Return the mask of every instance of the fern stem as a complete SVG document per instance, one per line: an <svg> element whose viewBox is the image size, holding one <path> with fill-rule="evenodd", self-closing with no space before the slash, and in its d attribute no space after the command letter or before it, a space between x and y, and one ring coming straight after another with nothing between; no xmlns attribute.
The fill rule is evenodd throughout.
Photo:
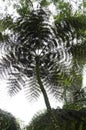
<svg viewBox="0 0 86 130"><path fill-rule="evenodd" d="M50 118L52 125L54 128L53 130L59 130L59 125L58 127L57 121L55 115L52 110L48 97L47 93L42 82L40 75L40 67L38 62L36 60L36 70L37 80L39 85L44 98L45 103L47 108L47 110L50 116Z"/></svg>

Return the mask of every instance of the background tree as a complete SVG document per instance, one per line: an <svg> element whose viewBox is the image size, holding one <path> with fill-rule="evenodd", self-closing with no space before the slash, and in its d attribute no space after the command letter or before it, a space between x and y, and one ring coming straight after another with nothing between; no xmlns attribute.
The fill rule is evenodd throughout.
<svg viewBox="0 0 86 130"><path fill-rule="evenodd" d="M86 122L86 114L85 109L79 110L80 111L75 110L59 109L53 109L52 111L54 112L58 121L58 124L60 128L60 130L77 130L81 129L79 130L85 130L86 128L86 124L85 126ZM26 130L41 130L39 129L44 130L52 130L52 126L49 120L49 116L47 112L45 111L46 112L38 113L36 114L31 121L29 125L26 126Z"/></svg>
<svg viewBox="0 0 86 130"><path fill-rule="evenodd" d="M20 127L15 118L9 113L2 110L0 110L0 129L3 130L1 129L6 130L20 130Z"/></svg>
<svg viewBox="0 0 86 130"><path fill-rule="evenodd" d="M86 44L85 46L86 40L86 25L84 21L85 21L86 17L84 13L82 11L81 5L82 6L81 2L80 5L77 0L78 7L76 12L76 10L72 11L72 6L68 3L61 1L57 2L55 4L57 8L60 7L59 10L59 16L58 14L55 16L56 20L57 30L59 29L60 34L63 38L64 40L67 39L66 46L71 54L72 55L72 59L73 65L69 75L69 78L67 75L63 74L64 80L62 80L62 86L64 86L64 90L62 94L63 99L65 99L65 104L67 101L69 97L71 99L71 103L69 100L72 109L80 109L84 105L85 107L85 98L86 94L85 92L85 88L82 88L83 76L83 69L86 61L85 57L86 53L85 50ZM64 35L64 32L68 33L68 35ZM55 76L56 80L58 79ZM62 75L60 78L61 79ZM75 104L76 101L76 106ZM80 100L81 98L81 102ZM80 9L81 7L81 10Z"/></svg>

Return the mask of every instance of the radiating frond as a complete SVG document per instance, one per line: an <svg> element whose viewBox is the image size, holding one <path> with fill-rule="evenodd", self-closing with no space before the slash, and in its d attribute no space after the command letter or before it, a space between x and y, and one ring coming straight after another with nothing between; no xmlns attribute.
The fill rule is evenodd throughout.
<svg viewBox="0 0 86 130"><path fill-rule="evenodd" d="M20 73L16 72L18 73L9 73L9 76L7 84L8 82L8 92L10 96L13 96L14 95L22 89L25 85L25 83L26 79L24 75L20 75Z"/></svg>
<svg viewBox="0 0 86 130"><path fill-rule="evenodd" d="M26 81L25 84L25 93L28 100L29 98L29 101L33 101L38 99L41 93L41 91L39 85L35 76L33 76L33 77ZM28 86L29 86L29 87L28 88Z"/></svg>
<svg viewBox="0 0 86 130"><path fill-rule="evenodd" d="M27 93L31 94L33 98L34 98L40 95L40 92L39 85L36 78L36 62L39 64L40 72L40 78L43 80L44 84L49 92L52 93L56 97L61 96L63 92L63 83L62 83L64 79L63 73L69 73L70 69L72 66L72 56L67 47L67 42L73 41L69 38L68 39L66 38L70 36L71 37L73 32L70 25L65 22L63 23L65 24L60 23L57 23L54 25L49 24L49 13L48 13L43 9L39 9L35 11L34 10L28 15L30 16L20 17L18 18L11 27L11 33L9 36L9 40L3 44L2 45L1 47L3 52L7 53L3 57L1 61L0 68L1 74L5 74L5 72L9 80L8 84L9 82L10 87L9 88L9 93L14 94L23 88L22 87L23 85L27 92ZM23 82L25 83L22 83L22 78L25 78ZM14 92L11 91L13 90Z"/></svg>

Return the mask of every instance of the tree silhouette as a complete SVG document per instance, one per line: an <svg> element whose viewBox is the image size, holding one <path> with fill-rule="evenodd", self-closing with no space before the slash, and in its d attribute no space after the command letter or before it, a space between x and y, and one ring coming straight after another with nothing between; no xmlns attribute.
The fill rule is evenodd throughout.
<svg viewBox="0 0 86 130"><path fill-rule="evenodd" d="M71 43L76 39L77 40L78 39L80 35L76 35L77 33L77 27L74 21L72 20L76 20L73 17L68 19L65 16L64 20L60 21L59 20L57 16L56 19L54 23L50 21L50 13L47 8L43 8L39 7L35 10L30 11L24 11L28 8L26 6L22 6L24 7L17 10L19 12L20 16L14 20L11 16L6 17L5 21L3 19L3 23L5 22L5 28L4 26L2 27L9 30L8 35L4 35L4 38L1 33L1 41L4 41L1 43L2 55L3 55L1 60L0 67L0 72L1 76L8 78L9 90L10 95L13 95L18 92L23 88L27 91L26 92L27 97L31 97L32 100L38 98L41 92L43 94L45 102L47 109L50 114L50 116L54 129L58 129L57 122L57 121L54 114L52 113L50 104L47 92L52 93L54 97L58 98L59 94L61 97L63 90L64 92L64 87L61 86L63 78L63 76L62 78L63 73L69 74L72 63L71 64L73 54L71 50L76 45Z"/></svg>
<svg viewBox="0 0 86 130"><path fill-rule="evenodd" d="M86 119L86 114L85 109L82 109L78 111L76 110L60 109L53 109L52 111L54 112L58 121L58 124L60 128L60 130L77 130L79 129L84 130L86 129L86 125L84 124L86 124L85 117ZM52 126L50 121L49 120L49 113L48 115L47 111L43 111L45 112L37 113L36 113L35 117L34 115L30 123L26 126L26 130L44 130L49 129L47 130L52 130Z"/></svg>
<svg viewBox="0 0 86 130"><path fill-rule="evenodd" d="M20 130L20 127L16 120L13 116L12 114L11 116L11 114L0 109L0 129L11 130Z"/></svg>
<svg viewBox="0 0 86 130"><path fill-rule="evenodd" d="M29 16L21 17L18 18L11 26L11 34L9 34L9 38L8 39L1 47L5 49L5 54L2 59L1 61L2 61L0 65L0 73L6 77L8 77L9 82L9 91L10 95L13 95L23 88L22 87L26 89L26 95L32 97L30 98L34 99L38 98L41 92L42 92L48 112L50 113L53 119L54 123L54 129L58 129L57 128L55 117L52 113L50 104L47 92L48 91L57 97L58 92L58 86L57 86L51 82L52 79L55 72L58 76L61 72L62 71L66 71L67 69L67 62L68 64L68 68L71 63L71 58L70 60L69 54L63 44L60 44L60 42L64 42L61 36L57 36L57 32L54 28L55 25L53 25L49 24L49 14L48 10L45 11L44 9L40 8L35 11L33 10Z"/></svg>

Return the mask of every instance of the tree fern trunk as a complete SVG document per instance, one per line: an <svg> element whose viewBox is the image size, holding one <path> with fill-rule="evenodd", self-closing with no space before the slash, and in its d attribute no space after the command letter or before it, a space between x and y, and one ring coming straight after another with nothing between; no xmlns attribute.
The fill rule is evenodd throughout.
<svg viewBox="0 0 86 130"><path fill-rule="evenodd" d="M51 108L50 102L49 101L48 96L45 89L40 76L40 68L38 63L36 61L36 72L38 83L39 85L44 98L45 103L47 108L47 110L50 116L50 121L52 122L53 130L59 130L59 126L58 126L56 118Z"/></svg>

